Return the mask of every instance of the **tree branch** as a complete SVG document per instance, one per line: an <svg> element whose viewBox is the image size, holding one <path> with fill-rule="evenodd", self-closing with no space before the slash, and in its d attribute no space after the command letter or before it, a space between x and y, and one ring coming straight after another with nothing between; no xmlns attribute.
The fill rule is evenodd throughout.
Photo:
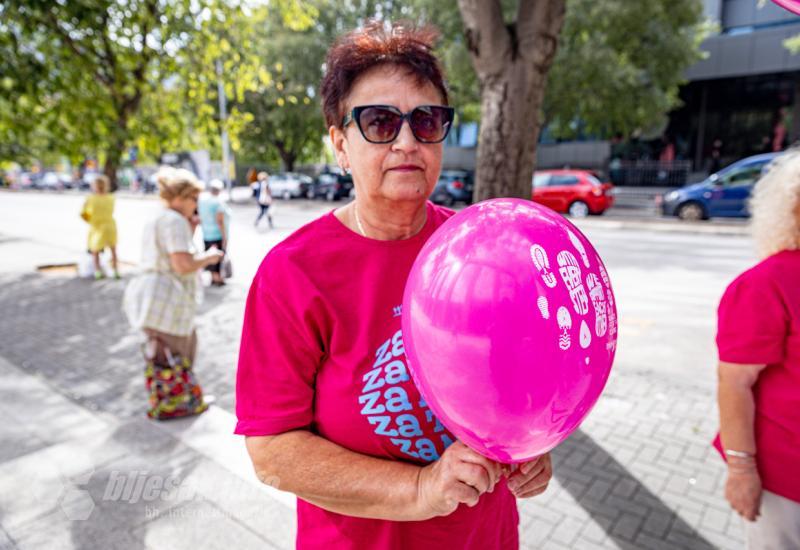
<svg viewBox="0 0 800 550"><path fill-rule="evenodd" d="M564 21L566 9L565 0L520 0L517 12L517 35L518 53L526 58L530 58L537 67L549 67L556 50L559 36Z"/></svg>
<svg viewBox="0 0 800 550"><path fill-rule="evenodd" d="M104 84L109 88L113 88L113 81L100 68L102 65L102 56L94 51L89 52L80 47L76 41L72 38L66 30L61 27L53 12L48 10L46 20L41 20L41 23L47 26L57 33L58 35L75 55L83 59L89 64L94 66L94 75Z"/></svg>
<svg viewBox="0 0 800 550"><path fill-rule="evenodd" d="M507 59L511 56L512 40L503 18L500 0L457 0L464 25L466 41L477 73L484 79L486 75L501 73Z"/></svg>

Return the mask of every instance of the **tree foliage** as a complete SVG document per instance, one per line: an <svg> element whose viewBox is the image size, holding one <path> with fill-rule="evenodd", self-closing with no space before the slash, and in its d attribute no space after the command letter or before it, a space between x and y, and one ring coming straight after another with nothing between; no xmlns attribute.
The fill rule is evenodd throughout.
<svg viewBox="0 0 800 550"><path fill-rule="evenodd" d="M645 2L632 2L624 0L568 0L566 20L559 39L559 49L549 77L543 110L544 119L556 136L572 137L581 131L605 137L617 132L628 134L637 129L645 129L659 124L667 113L678 105L678 91L685 69L700 57L699 45L707 30L702 21L702 5L694 0L656 0Z"/></svg>

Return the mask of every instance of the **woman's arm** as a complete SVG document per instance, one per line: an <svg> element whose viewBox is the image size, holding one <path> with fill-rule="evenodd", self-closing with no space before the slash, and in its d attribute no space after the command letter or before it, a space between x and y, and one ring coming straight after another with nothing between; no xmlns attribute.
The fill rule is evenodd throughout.
<svg viewBox="0 0 800 550"><path fill-rule="evenodd" d="M218 250L212 249L201 255L195 256L187 252L174 252L169 255L171 267L177 273L181 275L192 273L209 265L218 263L222 257L222 253Z"/></svg>
<svg viewBox="0 0 800 550"><path fill-rule="evenodd" d="M725 495L733 508L748 520L753 521L758 517L761 497L761 481L756 467L755 456L757 451L754 432L755 406L753 387L765 365L748 365L720 362L718 369L719 388L718 393L718 400L720 415L720 433L723 449L750 455L750 457L727 455L728 467L728 477L726 482Z"/></svg>
<svg viewBox="0 0 800 550"><path fill-rule="evenodd" d="M423 467L399 461L381 459L353 452L303 429L272 436L246 437L246 445L258 477L261 481L282 490L293 493L304 500L330 511L351 516L399 521L418 521L452 513L461 502L474 507L484 492L492 490L502 474L500 465L481 456L458 441L450 446L438 461Z"/></svg>
<svg viewBox="0 0 800 550"><path fill-rule="evenodd" d="M215 216L215 220L219 228L222 239L222 249L226 249L227 239L225 224L225 213L221 207L217 212Z"/></svg>

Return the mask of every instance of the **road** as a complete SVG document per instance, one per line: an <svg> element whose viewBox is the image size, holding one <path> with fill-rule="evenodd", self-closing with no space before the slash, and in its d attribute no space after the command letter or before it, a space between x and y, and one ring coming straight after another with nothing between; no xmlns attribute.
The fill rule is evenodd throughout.
<svg viewBox="0 0 800 550"><path fill-rule="evenodd" d="M598 250L607 265L617 297L621 326L617 368L654 370L697 383L713 386L715 354L713 343L716 305L726 285L741 271L756 262L749 239L743 236L634 229L612 225L599 217L576 221ZM47 263L73 262L81 255L86 237L86 226L78 216L83 199L80 194L9 193L1 193L0 234L28 239L57 247L61 252ZM257 208L253 205L233 205L232 234L229 251L235 270L233 283L246 287L266 252L302 224L328 211L333 205L319 201L296 200L288 202L276 201L274 230L253 228ZM118 225L120 257L126 262L136 263L140 254L141 225L159 205L154 198L129 198L119 197L115 215Z"/></svg>

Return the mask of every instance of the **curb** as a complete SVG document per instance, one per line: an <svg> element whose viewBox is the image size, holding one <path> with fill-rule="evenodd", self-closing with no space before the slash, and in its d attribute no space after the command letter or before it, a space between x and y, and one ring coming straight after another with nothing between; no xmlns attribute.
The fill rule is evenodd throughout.
<svg viewBox="0 0 800 550"><path fill-rule="evenodd" d="M749 227L745 225L740 226L720 225L703 225L708 222L686 222L675 224L657 221L630 220L632 221L618 220L571 220L575 225L603 229L629 229L669 233L718 235L723 236L749 236Z"/></svg>

